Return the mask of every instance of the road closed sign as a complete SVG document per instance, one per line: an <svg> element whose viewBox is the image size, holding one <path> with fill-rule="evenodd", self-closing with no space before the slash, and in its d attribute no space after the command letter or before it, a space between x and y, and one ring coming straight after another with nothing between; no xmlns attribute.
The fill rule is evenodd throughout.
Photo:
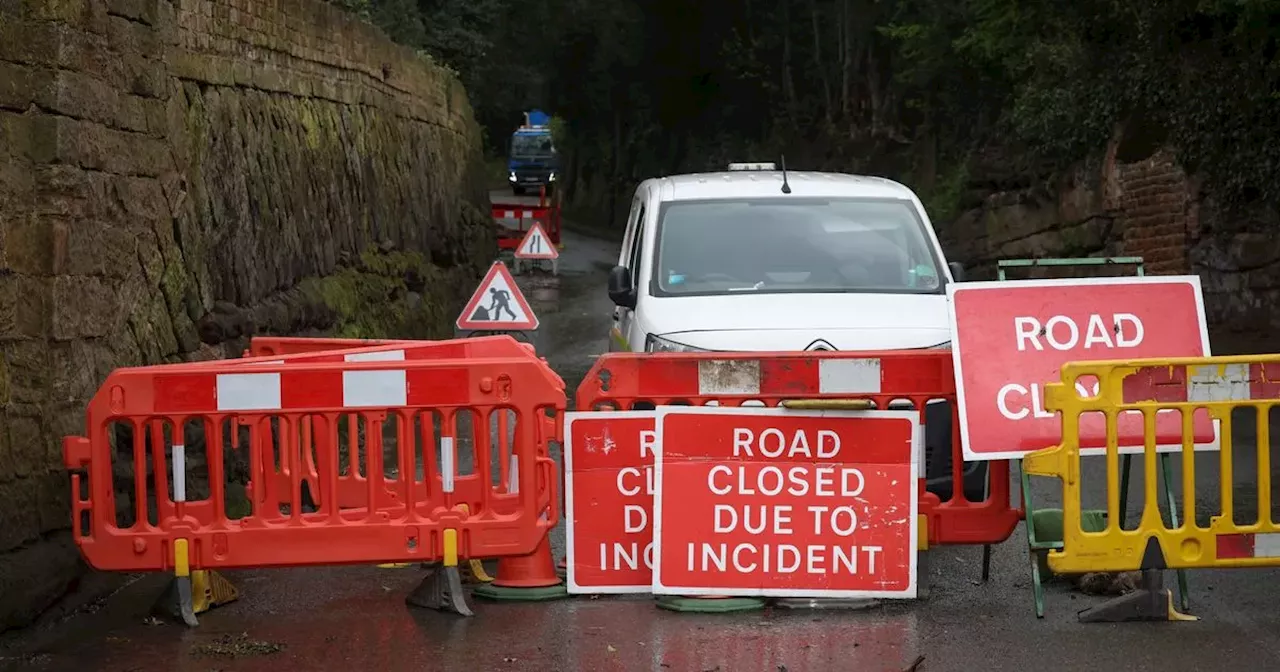
<svg viewBox="0 0 1280 672"><path fill-rule="evenodd" d="M567 412L565 428L565 461L567 573L568 591L574 594L648 593L651 587L653 558L652 508L654 485L653 465L656 440L654 413L650 411Z"/></svg>
<svg viewBox="0 0 1280 672"><path fill-rule="evenodd" d="M658 451L655 464L653 593L675 595L914 598L916 594L917 482L922 436L915 411L803 411L758 407L660 407L656 410Z"/></svg>
<svg viewBox="0 0 1280 672"><path fill-rule="evenodd" d="M1061 422L1057 414L1044 409L1044 385L1060 381L1060 367L1067 362L1166 357L1208 356L1210 350L1198 276L1168 276L954 283L947 286L951 309L954 362L965 460L1017 459L1032 451L1056 445L1061 441ZM1122 452L1141 452L1144 444L1143 416L1137 411L1122 413L1117 420L1117 442ZM1105 417L1099 413L1087 413L1080 418L1081 454L1101 454L1106 448ZM1156 414L1157 445L1163 450L1181 450L1181 413L1169 410ZM1216 448L1215 424L1203 410L1195 414L1193 427L1197 449ZM1156 389L1140 389L1126 382L1125 396L1129 400L1161 398ZM1077 391L1086 397L1097 394L1097 379L1076 380Z"/></svg>

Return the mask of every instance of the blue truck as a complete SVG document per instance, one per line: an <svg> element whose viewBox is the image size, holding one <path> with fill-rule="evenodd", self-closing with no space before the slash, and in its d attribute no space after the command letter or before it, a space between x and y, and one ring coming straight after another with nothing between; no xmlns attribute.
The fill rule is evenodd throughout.
<svg viewBox="0 0 1280 672"><path fill-rule="evenodd" d="M553 143L549 116L540 110L535 109L525 113L525 123L512 134L508 156L508 180L514 194L521 195L528 191L537 192L540 187L545 187L548 195L552 192L559 177L559 155Z"/></svg>

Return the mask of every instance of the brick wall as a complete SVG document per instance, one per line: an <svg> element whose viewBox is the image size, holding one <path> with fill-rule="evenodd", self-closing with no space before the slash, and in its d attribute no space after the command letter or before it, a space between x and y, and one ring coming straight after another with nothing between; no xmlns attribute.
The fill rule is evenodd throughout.
<svg viewBox="0 0 1280 672"><path fill-rule="evenodd" d="M1143 256L1148 274L1184 274L1188 272L1188 241L1198 227L1193 185L1170 151L1164 150L1147 159L1132 163L1115 163L1112 181L1115 191L1110 200L1117 211L1122 239L1120 247L1124 255Z"/></svg>
<svg viewBox="0 0 1280 672"><path fill-rule="evenodd" d="M399 335L440 336L494 250L479 156L480 135L464 91L452 76L319 0L0 0L0 421L0 630L27 622L60 595L83 570L69 533L68 479L61 467L60 436L83 433L84 405L110 370L120 366L234 355L249 334L323 331L354 324ZM378 301L358 294L370 286Z"/></svg>

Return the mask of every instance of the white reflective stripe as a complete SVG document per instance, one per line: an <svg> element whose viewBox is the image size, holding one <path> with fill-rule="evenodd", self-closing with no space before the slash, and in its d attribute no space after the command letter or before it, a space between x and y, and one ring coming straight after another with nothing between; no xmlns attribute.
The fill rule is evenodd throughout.
<svg viewBox="0 0 1280 672"><path fill-rule="evenodd" d="M1280 557L1280 533L1261 533L1255 535L1254 544L1254 558L1275 558Z"/></svg>
<svg viewBox="0 0 1280 672"><path fill-rule="evenodd" d="M504 211L504 219L514 219L515 217L515 211L507 210L508 211Z"/></svg>
<svg viewBox="0 0 1280 672"><path fill-rule="evenodd" d="M819 392L830 394L872 394L881 392L882 386L881 360L877 358L871 359L819 359Z"/></svg>
<svg viewBox="0 0 1280 672"><path fill-rule="evenodd" d="M708 396L728 394L739 395L760 395L760 364L758 360L701 360L699 364L698 379L699 389L697 393L701 396Z"/></svg>
<svg viewBox="0 0 1280 672"><path fill-rule="evenodd" d="M1226 365L1187 366L1187 389L1188 402L1245 401L1250 399L1249 366L1245 364L1230 364Z"/></svg>
<svg viewBox="0 0 1280 672"><path fill-rule="evenodd" d="M534 217L532 211L523 211L522 214L522 219L526 219Z"/></svg>
<svg viewBox="0 0 1280 672"><path fill-rule="evenodd" d="M396 361L405 361L405 354L404 350L390 350L365 353L354 353L345 355L344 360L348 362Z"/></svg>
<svg viewBox="0 0 1280 672"><path fill-rule="evenodd" d="M454 440L452 437L441 437L440 442L441 465L442 475L442 488L444 492L450 493L454 492L456 472L456 456Z"/></svg>
<svg viewBox="0 0 1280 672"><path fill-rule="evenodd" d="M512 454L509 461L508 494L519 494L519 462L518 455Z"/></svg>
<svg viewBox="0 0 1280 672"><path fill-rule="evenodd" d="M343 371L343 407L399 407L407 405L407 387L406 372L402 370L386 370L382 371Z"/></svg>
<svg viewBox="0 0 1280 672"><path fill-rule="evenodd" d="M216 393L217 411L224 411L277 410L281 409L281 378L279 373L262 373L258 374L217 374Z"/></svg>
<svg viewBox="0 0 1280 672"><path fill-rule="evenodd" d="M172 447L172 456L171 461L173 497L173 502L185 502L186 498L185 487L186 489L185 476L185 446L182 444L174 444Z"/></svg>

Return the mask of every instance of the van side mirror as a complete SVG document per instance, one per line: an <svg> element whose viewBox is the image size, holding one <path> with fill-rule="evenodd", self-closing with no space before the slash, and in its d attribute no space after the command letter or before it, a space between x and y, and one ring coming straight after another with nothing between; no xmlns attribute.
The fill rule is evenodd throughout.
<svg viewBox="0 0 1280 672"><path fill-rule="evenodd" d="M952 261L947 264L953 279L957 282L963 282L965 278L965 269L961 263Z"/></svg>
<svg viewBox="0 0 1280 672"><path fill-rule="evenodd" d="M636 305L636 291L632 284L631 270L624 266L615 266L610 272L608 278L608 293L611 300L618 306L630 309L634 309Z"/></svg>

